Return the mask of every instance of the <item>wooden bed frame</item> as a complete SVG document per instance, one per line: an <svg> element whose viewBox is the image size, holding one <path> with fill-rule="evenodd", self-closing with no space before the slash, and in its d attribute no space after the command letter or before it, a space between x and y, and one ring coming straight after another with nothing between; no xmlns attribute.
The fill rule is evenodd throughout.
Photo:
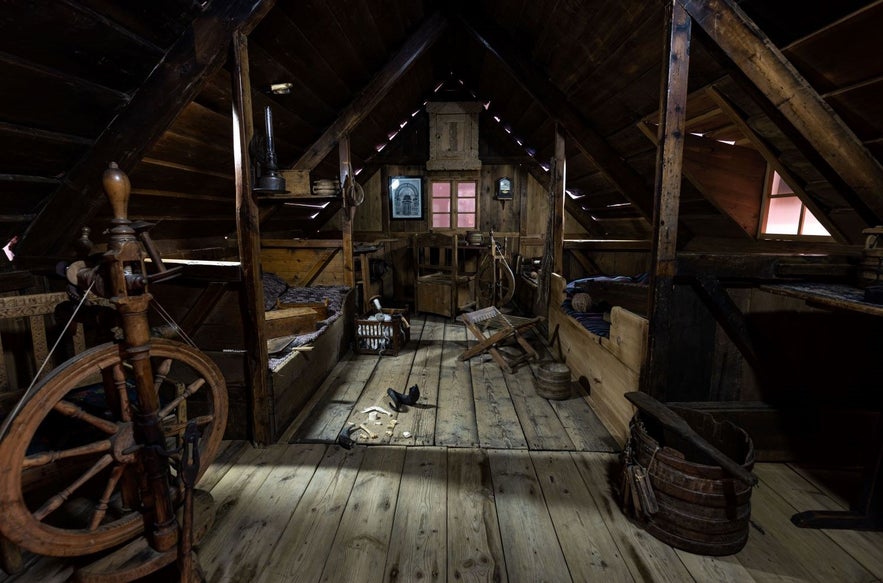
<svg viewBox="0 0 883 583"><path fill-rule="evenodd" d="M548 313L548 331L551 344L558 351L558 355L588 392L588 400L603 423L620 445L624 445L629 435L629 423L635 408L622 396L629 391L638 391L641 368L646 352L648 328L648 320L619 306L614 306L611 311L610 338L600 337L590 332L562 310L561 304L565 296L564 290L567 282L560 275L552 274L551 291Z"/></svg>
<svg viewBox="0 0 883 583"><path fill-rule="evenodd" d="M346 295L342 304L342 314L327 327L311 346L310 351L296 351L280 366L270 370L268 392L270 396L269 406L271 410L273 441L277 440L313 395L328 374L350 347L352 339L355 310L355 294L351 289Z"/></svg>

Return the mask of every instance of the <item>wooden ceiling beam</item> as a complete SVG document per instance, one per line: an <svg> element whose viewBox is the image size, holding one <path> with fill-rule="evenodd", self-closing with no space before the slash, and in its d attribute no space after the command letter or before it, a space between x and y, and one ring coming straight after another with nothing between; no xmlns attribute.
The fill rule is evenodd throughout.
<svg viewBox="0 0 883 583"><path fill-rule="evenodd" d="M549 116L558 122L573 139L578 148L610 179L629 201L639 209L643 218L651 220L653 207L651 188L638 173L625 163L622 158L603 137L590 127L582 115L568 100L565 94L552 83L514 44L505 33L486 19L482 19L464 9L459 15L467 30L500 61L515 81L540 104Z"/></svg>
<svg viewBox="0 0 883 583"><path fill-rule="evenodd" d="M143 155L161 136L187 104L195 98L206 80L225 63L234 30L250 31L273 6L275 0L237 0L227 3L215 2L194 20L191 26L173 46L143 84L95 142L90 151L69 173L25 234L19 246L20 252L31 256L65 252L79 232L80 226L88 221L105 205L105 197L99 193L102 174L109 161L116 161L123 171L130 172Z"/></svg>
<svg viewBox="0 0 883 583"><path fill-rule="evenodd" d="M877 223L883 222L883 167L870 153L852 131L799 73L782 53L739 7L727 0L678 0L695 21L734 63L849 186L861 202L874 213Z"/></svg>
<svg viewBox="0 0 883 583"><path fill-rule="evenodd" d="M32 138L54 144L75 145L87 146L93 143L92 139L70 134L56 132L23 126L4 122L0 122L0 133L12 136L16 136L26 138Z"/></svg>
<svg viewBox="0 0 883 583"><path fill-rule="evenodd" d="M440 37L447 24L447 19L438 12L428 17L352 102L348 105L320 137L290 168L298 170L312 170L333 150L342 136L352 132L381 101L416 60L420 58Z"/></svg>
<svg viewBox="0 0 883 583"><path fill-rule="evenodd" d="M848 242L848 238L844 234L831 220L828 211L819 205L806 188L806 184L790 171L785 164L781 162L771 146L755 133L748 123L731 102L714 87L708 87L705 92L716 102L727 117L736 124L739 130L750 142L752 146L764 157L767 162L791 187L799 198L837 241Z"/></svg>
<svg viewBox="0 0 883 583"><path fill-rule="evenodd" d="M592 236L600 236L604 233L600 232L596 223L585 213L577 202L569 196L565 196L565 211ZM551 177L547 171L545 171L537 160L533 158L522 165L527 171L541 186L545 191L549 190Z"/></svg>

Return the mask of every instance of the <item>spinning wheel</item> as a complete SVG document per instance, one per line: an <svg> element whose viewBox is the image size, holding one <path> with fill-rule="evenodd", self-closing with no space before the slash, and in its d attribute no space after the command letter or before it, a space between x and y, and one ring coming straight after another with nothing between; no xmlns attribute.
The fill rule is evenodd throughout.
<svg viewBox="0 0 883 583"><path fill-rule="evenodd" d="M114 215L107 252L73 264L66 270L69 282L109 300L118 314L123 341L93 348L64 363L26 393L16 410L6 419L0 449L0 556L3 567L18 568L15 544L40 555L73 556L92 554L144 535L114 553L125 552L132 544L144 546L120 567L112 554L108 563L98 561L78 572L80 580L99 580L112 569L115 581L130 580L161 567L177 556L182 580L193 581L199 568L192 550L194 535L194 487L199 475L213 460L225 429L228 407L225 382L217 366L197 349L177 342L151 338L147 312L152 300L148 284L177 276L176 269L166 269L146 231L150 225L132 222L127 218L130 183L126 175L112 162L102 178ZM149 255L159 272L147 273L144 256ZM184 511L179 525L176 509L180 505Z"/></svg>
<svg viewBox="0 0 883 583"><path fill-rule="evenodd" d="M478 308L491 307L502 307L511 301L515 292L515 277L504 255L498 247L491 232L489 253L482 258L476 276L476 289Z"/></svg>
<svg viewBox="0 0 883 583"><path fill-rule="evenodd" d="M139 463L133 421L139 410L132 368L124 363L119 346L109 344L96 347L53 371L41 384L13 421L0 447L0 531L10 540L34 552L54 556L75 556L97 552L127 541L145 529L141 511L140 481L143 471ZM202 435L200 442L201 474L215 456L226 424L227 398L224 378L212 360L190 346L157 338L150 344L150 357L160 408L157 416L169 451L180 447L186 423L194 419ZM171 470L172 499L180 499L183 484ZM174 467L174 454L166 459Z"/></svg>

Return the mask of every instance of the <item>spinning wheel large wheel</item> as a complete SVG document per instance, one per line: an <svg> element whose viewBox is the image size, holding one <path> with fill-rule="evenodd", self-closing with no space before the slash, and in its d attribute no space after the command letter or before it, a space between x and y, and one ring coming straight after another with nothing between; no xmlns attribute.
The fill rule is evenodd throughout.
<svg viewBox="0 0 883 583"><path fill-rule="evenodd" d="M129 540L144 530L144 522L139 512L144 476L139 462L133 422L139 410L132 371L124 362L118 345L106 344L87 351L48 375L16 416L0 446L0 531L13 542L35 553L54 556L75 556L93 553ZM215 364L198 350L177 342L155 338L150 344L150 356L160 403L159 418L169 451L180 446L188 420L195 420L200 430L200 476L215 457L226 425L227 403L225 380ZM173 468L170 485L175 500L184 489ZM167 459L174 469L174 454Z"/></svg>
<svg viewBox="0 0 883 583"><path fill-rule="evenodd" d="M494 306L501 307L512 301L515 290L515 279L512 270L504 260L498 259L493 259L489 256L485 256L478 269L475 283L479 308Z"/></svg>

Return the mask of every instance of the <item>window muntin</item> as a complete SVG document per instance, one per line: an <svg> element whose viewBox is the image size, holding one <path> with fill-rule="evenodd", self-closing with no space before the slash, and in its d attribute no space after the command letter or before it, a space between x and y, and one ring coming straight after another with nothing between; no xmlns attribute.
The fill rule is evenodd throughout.
<svg viewBox="0 0 883 583"><path fill-rule="evenodd" d="M761 230L761 236L773 236L777 235L792 236L817 236L830 237L830 234L814 215L810 212L788 184L777 172L773 171L769 181L769 188L765 198L765 205Z"/></svg>
<svg viewBox="0 0 883 583"><path fill-rule="evenodd" d="M477 181L441 180L431 182L432 214L430 224L432 228L441 228L474 229L477 224L478 201L477 194Z"/></svg>

